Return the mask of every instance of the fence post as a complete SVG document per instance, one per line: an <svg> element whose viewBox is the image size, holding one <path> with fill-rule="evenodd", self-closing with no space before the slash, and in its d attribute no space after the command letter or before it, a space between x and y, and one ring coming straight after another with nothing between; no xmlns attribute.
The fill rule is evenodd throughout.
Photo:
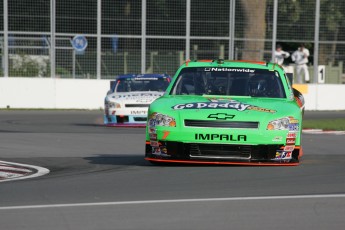
<svg viewBox="0 0 345 230"><path fill-rule="evenodd" d="M9 75L9 63L8 44L8 0L4 0L3 4L4 12L3 11L4 17L4 33L3 52L3 65L4 77L8 77Z"/></svg>
<svg viewBox="0 0 345 230"><path fill-rule="evenodd" d="M55 60L56 56L55 49L55 36L56 24L55 15L56 17L55 10L55 0L51 0L50 3L50 18L51 16L50 24L51 33L50 44L50 56L51 68L50 70L51 78L55 78Z"/></svg>
<svg viewBox="0 0 345 230"><path fill-rule="evenodd" d="M234 60L234 48L235 30L235 0L230 0L230 7L229 12L230 10L229 19L229 60Z"/></svg>
<svg viewBox="0 0 345 230"><path fill-rule="evenodd" d="M101 12L101 8L102 0L98 0L97 3L97 58L96 56L97 60L97 79L101 79L101 19L102 15Z"/></svg>
<svg viewBox="0 0 345 230"><path fill-rule="evenodd" d="M141 73L145 73L146 71L146 6L147 8L146 0L142 0L142 20L141 37Z"/></svg>
<svg viewBox="0 0 345 230"><path fill-rule="evenodd" d="M318 79L318 66L319 48L319 35L320 17L320 0L316 0L315 20L315 24L314 39L314 59L313 63L314 71L314 83L317 83Z"/></svg>
<svg viewBox="0 0 345 230"><path fill-rule="evenodd" d="M184 57L184 51L178 51L179 61L179 66L180 66L184 63L185 59L184 60L185 55Z"/></svg>
<svg viewBox="0 0 345 230"><path fill-rule="evenodd" d="M75 49L73 49L72 54L72 75L74 80L76 76L76 74L75 76L76 72L76 53Z"/></svg>
<svg viewBox="0 0 345 230"><path fill-rule="evenodd" d="M224 60L225 54L225 45L223 44L219 46L219 58Z"/></svg>
<svg viewBox="0 0 345 230"><path fill-rule="evenodd" d="M277 21L278 5L278 0L274 0L274 7L273 18L273 22L272 39L272 56L271 61L274 62L275 62L275 54L274 56L276 47L277 27Z"/></svg>
<svg viewBox="0 0 345 230"><path fill-rule="evenodd" d="M186 55L185 59L187 60L190 59L190 31L191 9L191 0L187 0L186 3L186 45L185 49L186 51Z"/></svg>

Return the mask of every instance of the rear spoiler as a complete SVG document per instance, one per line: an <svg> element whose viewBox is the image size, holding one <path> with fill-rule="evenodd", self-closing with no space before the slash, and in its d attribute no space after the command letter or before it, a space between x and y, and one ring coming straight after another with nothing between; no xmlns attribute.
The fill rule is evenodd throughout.
<svg viewBox="0 0 345 230"><path fill-rule="evenodd" d="M110 88L107 93L108 96L110 94L113 93L112 89L113 89L116 83L116 81L114 80L112 81L110 81Z"/></svg>

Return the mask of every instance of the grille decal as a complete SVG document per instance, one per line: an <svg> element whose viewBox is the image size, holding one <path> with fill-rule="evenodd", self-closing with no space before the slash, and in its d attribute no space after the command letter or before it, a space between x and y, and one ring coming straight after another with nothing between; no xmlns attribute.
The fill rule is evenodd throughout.
<svg viewBox="0 0 345 230"><path fill-rule="evenodd" d="M222 128L226 128L253 129L257 129L259 126L259 122L255 122L231 121L215 121L199 120L195 120L185 119L184 122L185 126L190 127L199 127Z"/></svg>

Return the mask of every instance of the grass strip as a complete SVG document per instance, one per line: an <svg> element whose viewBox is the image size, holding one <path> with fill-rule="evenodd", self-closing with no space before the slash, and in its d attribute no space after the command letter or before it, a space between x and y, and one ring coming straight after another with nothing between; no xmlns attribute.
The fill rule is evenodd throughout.
<svg viewBox="0 0 345 230"><path fill-rule="evenodd" d="M334 119L313 119L303 120L303 129L316 129L331 130L344 131L345 129L345 118L336 118Z"/></svg>

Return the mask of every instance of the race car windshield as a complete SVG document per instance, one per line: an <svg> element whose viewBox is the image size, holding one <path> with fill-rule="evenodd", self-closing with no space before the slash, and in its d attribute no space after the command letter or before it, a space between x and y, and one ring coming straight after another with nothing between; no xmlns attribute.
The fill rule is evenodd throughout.
<svg viewBox="0 0 345 230"><path fill-rule="evenodd" d="M184 68L180 73L171 92L172 95L212 95L235 96L265 97L270 98L285 98L285 92L280 78L277 72L259 69L225 68L211 68L191 67L189 68Z"/></svg>
<svg viewBox="0 0 345 230"><path fill-rule="evenodd" d="M164 92L168 86L169 82L167 78L125 78L123 79L118 79L116 83L114 92L119 92L148 91L153 91Z"/></svg>

